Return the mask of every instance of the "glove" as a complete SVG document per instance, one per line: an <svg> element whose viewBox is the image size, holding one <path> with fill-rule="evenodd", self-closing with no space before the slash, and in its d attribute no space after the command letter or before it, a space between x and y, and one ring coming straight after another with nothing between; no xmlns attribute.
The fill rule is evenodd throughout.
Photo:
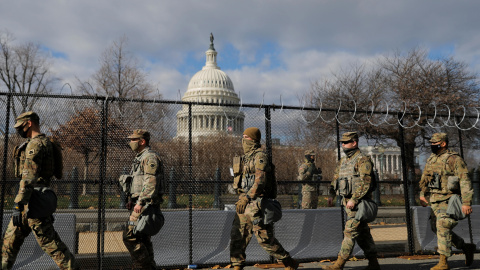
<svg viewBox="0 0 480 270"><path fill-rule="evenodd" d="M134 203L130 198L127 203L125 204L126 210L127 208L130 212L134 207L135 205Z"/></svg>
<svg viewBox="0 0 480 270"><path fill-rule="evenodd" d="M22 211L24 210L24 206L23 204L15 203L12 216L13 225L18 227L22 225Z"/></svg>
<svg viewBox="0 0 480 270"><path fill-rule="evenodd" d="M245 196L241 197L240 198L236 203L236 212L239 214L244 214L245 210L246 207L249 202L249 199Z"/></svg>

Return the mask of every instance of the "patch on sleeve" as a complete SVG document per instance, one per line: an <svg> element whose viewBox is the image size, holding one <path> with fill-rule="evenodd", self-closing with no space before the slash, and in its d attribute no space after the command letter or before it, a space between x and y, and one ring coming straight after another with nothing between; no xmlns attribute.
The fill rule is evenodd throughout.
<svg viewBox="0 0 480 270"><path fill-rule="evenodd" d="M152 158L148 158L148 159L145 166L144 171L145 169L145 173L155 175L156 173L158 164L157 163L157 159L154 157L150 157Z"/></svg>
<svg viewBox="0 0 480 270"><path fill-rule="evenodd" d="M262 154L261 155L257 155L255 159L255 168L260 170L265 171L267 164L266 156Z"/></svg>
<svg viewBox="0 0 480 270"><path fill-rule="evenodd" d="M34 155L35 153L35 149L30 149L27 154L30 155Z"/></svg>
<svg viewBox="0 0 480 270"><path fill-rule="evenodd" d="M368 162L366 165L365 163L365 168L367 171L371 170L371 166Z"/></svg>

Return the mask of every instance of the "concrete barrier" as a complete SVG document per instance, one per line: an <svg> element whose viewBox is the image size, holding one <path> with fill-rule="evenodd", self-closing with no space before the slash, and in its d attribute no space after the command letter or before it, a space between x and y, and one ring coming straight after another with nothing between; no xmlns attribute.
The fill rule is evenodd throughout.
<svg viewBox="0 0 480 270"><path fill-rule="evenodd" d="M340 208L336 209L296 210L284 210L282 219L275 224L275 236L289 253L296 258L303 259L325 257L336 257L343 237L341 226ZM194 264L213 264L228 263L230 259L230 232L235 213L234 211L196 211L192 212L193 228L192 259ZM179 212L164 212L165 218L165 224L160 233L152 237L155 253L155 258L157 265L167 266L172 265L189 265L189 252L190 248L188 230L189 232L188 211ZM246 251L247 262L270 262L270 256L260 247L254 235Z"/></svg>
<svg viewBox="0 0 480 270"><path fill-rule="evenodd" d="M16 260L13 269L23 270L40 269L46 270L47 269L58 269L58 267L50 256L43 251L38 244L32 231L24 241ZM77 246L77 240L75 228L76 222L75 214L54 214L55 220L54 224L56 232L57 232L62 240L73 254ZM2 228L3 228L2 235L3 236L11 218L11 214L4 214Z"/></svg>
<svg viewBox="0 0 480 270"><path fill-rule="evenodd" d="M415 238L417 251L424 251L435 252L437 245L437 238L431 229L429 220L431 208L418 206L419 207L412 207L413 226L414 226L413 230ZM472 205L473 211L471 215L472 232L473 238L473 243L477 245L477 250L480 245L480 205ZM468 222L468 218L460 221L458 224L453 230L455 233L464 239L466 243L470 243L470 236ZM459 250L453 248L454 252Z"/></svg>

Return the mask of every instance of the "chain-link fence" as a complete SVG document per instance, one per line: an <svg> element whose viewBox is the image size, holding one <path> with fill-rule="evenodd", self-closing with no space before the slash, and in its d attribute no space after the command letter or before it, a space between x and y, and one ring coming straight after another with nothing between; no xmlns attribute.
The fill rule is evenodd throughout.
<svg viewBox="0 0 480 270"><path fill-rule="evenodd" d="M337 161L340 157L339 136L353 127L364 126L360 148L372 156L380 180L373 197L376 202L390 209L401 209L401 214L393 222L391 231L382 230L382 242L397 241L398 234L405 234L402 252L416 253L411 207L418 204L418 180L421 174L418 161L413 160L423 151L411 148L410 128L448 131L456 136L450 139L452 145L463 155L463 133L468 131L471 142L478 139L477 117L463 116L473 124L468 128L464 127L466 121L454 121L436 116L427 121L428 126L422 127L416 119L422 117L418 113L365 111L362 123L355 116L362 112L354 110L308 108L258 104L225 104L195 103L159 100L130 100L107 97L48 95L28 95L0 93L0 127L4 144L0 147L3 157L0 161L2 172L0 209L4 232L19 182L13 175L13 149L23 141L14 130L15 117L27 109L39 113L42 132L57 139L63 145L64 179L51 181L58 198L58 214L74 214L74 224L55 222L55 228L62 231L62 226L75 226L75 234L70 236L74 251L82 269L119 269L130 263L129 255L121 239L129 214L125 207L125 197L118 184L119 175L128 173L135 155L130 149L126 138L134 129L143 128L151 133L150 145L161 156L165 170L166 187L162 209L166 215L166 223L162 231L169 239L158 239L156 257L161 267L177 267L197 263L229 263L228 247L209 246L212 238L228 243L231 217L225 214L237 200L231 185L233 180L230 170L233 157L242 154L241 135L244 128L252 126L260 128L262 135L262 143L271 161L275 164L279 198L284 209L299 209L301 204L301 182L297 181L298 167L303 162L305 149L313 149L317 154L316 164L323 172L314 178L317 188L319 209L327 207L328 190ZM396 131L396 137L390 140L374 133L379 126ZM479 185L478 174L475 169L473 183L475 190L474 204L478 204ZM325 227L341 236L343 226L331 227L325 219ZM302 259L316 260L325 255L299 255ZM381 224L372 224L372 228L378 225L383 229L389 225L387 214ZM377 143L381 140L393 144L386 147ZM288 210L290 216L305 210ZM281 232L286 230L279 229L276 236L282 242ZM344 215L337 213L339 220L344 221ZM216 250L222 255L214 260ZM250 255L247 259L254 260L256 256ZM340 248L340 241L332 246ZM221 220L212 226L212 220ZM263 257L257 261L271 260ZM232 111L238 112L233 118Z"/></svg>

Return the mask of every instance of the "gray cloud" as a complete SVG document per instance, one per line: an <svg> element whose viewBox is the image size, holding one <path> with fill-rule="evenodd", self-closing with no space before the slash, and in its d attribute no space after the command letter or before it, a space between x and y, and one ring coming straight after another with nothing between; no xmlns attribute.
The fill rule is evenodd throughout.
<svg viewBox="0 0 480 270"><path fill-rule="evenodd" d="M434 49L449 46L454 48L454 57L469 63L473 71L480 71L480 57L479 18L480 2L463 0L457 1L433 0L419 1L411 0L355 1L272 1L215 1L209 0L157 1L118 1L114 0L92 1L25 1L2 1L0 12L0 25L14 34L19 42L33 41L65 55L66 59L56 59L53 70L66 81L72 82L75 76L86 80L98 67L98 59L104 49L121 36L126 35L129 39L129 48L142 62L149 71L149 78L168 99L178 99L178 89L184 94L191 74L183 74L178 70L200 70L201 66L186 69L189 58L193 57L203 63L209 33L214 32L217 51L221 54L223 47L230 43L239 51L240 61L238 68L225 70L235 83L236 92L240 91L245 103L261 102L263 98L265 103L280 103L280 94L285 104L298 105L297 96L308 90L311 82L328 75L339 67L353 61L364 61L395 49L406 50L419 45ZM257 51L266 41L281 48L282 68L266 69L272 59L262 58L257 66L243 66L253 62Z"/></svg>

